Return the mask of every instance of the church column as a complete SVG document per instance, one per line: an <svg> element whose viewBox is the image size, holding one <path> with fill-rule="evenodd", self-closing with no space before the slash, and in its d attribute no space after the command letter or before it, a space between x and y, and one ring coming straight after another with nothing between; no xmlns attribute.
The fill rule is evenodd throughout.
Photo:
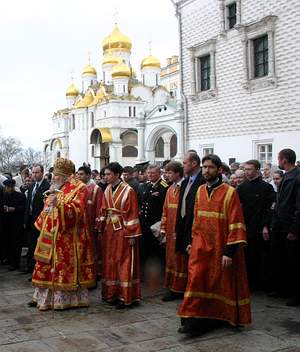
<svg viewBox="0 0 300 352"><path fill-rule="evenodd" d="M113 141L109 146L109 152L110 162L118 162L122 164L122 144L121 140L120 142Z"/></svg>
<svg viewBox="0 0 300 352"><path fill-rule="evenodd" d="M184 156L184 127L183 110L181 110L178 117L176 122L177 126L177 153L174 159L178 161L182 161Z"/></svg>
<svg viewBox="0 0 300 352"><path fill-rule="evenodd" d="M145 124L144 117L140 117L136 125L138 133L138 152L137 163L140 163L145 161Z"/></svg>

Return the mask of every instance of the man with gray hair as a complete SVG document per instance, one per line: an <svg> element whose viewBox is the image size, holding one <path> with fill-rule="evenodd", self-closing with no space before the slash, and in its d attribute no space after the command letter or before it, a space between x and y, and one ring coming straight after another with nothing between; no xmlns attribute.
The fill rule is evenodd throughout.
<svg viewBox="0 0 300 352"><path fill-rule="evenodd" d="M161 258L163 258L164 254L157 238L153 234L151 230L151 226L160 221L162 216L163 208L166 192L168 188L168 184L161 178L160 167L156 165L149 165L146 170L148 181L143 191L141 198L140 221L143 235L141 239L141 260L142 264L146 263L150 256Z"/></svg>

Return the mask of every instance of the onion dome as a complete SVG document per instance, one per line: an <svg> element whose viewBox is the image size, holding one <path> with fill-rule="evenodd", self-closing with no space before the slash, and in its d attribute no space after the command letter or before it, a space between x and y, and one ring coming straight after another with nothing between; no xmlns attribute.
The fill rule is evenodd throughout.
<svg viewBox="0 0 300 352"><path fill-rule="evenodd" d="M112 78L129 78L131 75L131 71L128 65L122 62L113 67L111 75L112 75Z"/></svg>
<svg viewBox="0 0 300 352"><path fill-rule="evenodd" d="M148 68L161 68L161 64L159 59L155 57L150 54L150 55L142 60L141 65L141 69Z"/></svg>
<svg viewBox="0 0 300 352"><path fill-rule="evenodd" d="M121 59L117 57L110 54L108 54L104 56L103 60L102 65L115 65L121 63Z"/></svg>
<svg viewBox="0 0 300 352"><path fill-rule="evenodd" d="M103 40L102 45L103 51L110 50L117 50L130 52L130 51L132 47L132 43L130 39L125 35L121 33L117 24L116 24L111 34L109 35Z"/></svg>
<svg viewBox="0 0 300 352"><path fill-rule="evenodd" d="M89 64L88 64L83 68L82 75L82 76L87 75L97 75L97 72L95 68Z"/></svg>
<svg viewBox="0 0 300 352"><path fill-rule="evenodd" d="M67 89L66 92L66 97L77 97L79 95L79 91L74 84L73 82Z"/></svg>

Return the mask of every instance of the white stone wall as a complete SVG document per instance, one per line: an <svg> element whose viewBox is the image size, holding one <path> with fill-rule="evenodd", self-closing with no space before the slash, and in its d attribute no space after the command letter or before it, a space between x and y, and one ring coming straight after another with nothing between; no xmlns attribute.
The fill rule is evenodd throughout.
<svg viewBox="0 0 300 352"><path fill-rule="evenodd" d="M275 23L275 74L277 78L277 88L271 88L252 92L242 87L243 73L243 48L239 32L235 29L230 30L224 36L220 36L220 19L219 0L195 0L186 2L181 8L183 37L183 92L188 98L188 122L187 126L188 148L199 148L199 146L213 144L215 153L219 154L226 162L229 157L235 157L240 161L254 157L256 153L253 146L257 140L273 140L273 161L275 162L277 153L281 148L290 147L297 151L300 158L300 124L299 105L295 104L299 96L299 63L297 59L299 51L299 42L296 38L296 26L299 30L300 6L300 0L241 0L241 24L257 21L268 15L274 15L278 17ZM192 89L191 72L192 67L189 48L202 43L216 37L216 97L208 100L192 100L191 93Z"/></svg>

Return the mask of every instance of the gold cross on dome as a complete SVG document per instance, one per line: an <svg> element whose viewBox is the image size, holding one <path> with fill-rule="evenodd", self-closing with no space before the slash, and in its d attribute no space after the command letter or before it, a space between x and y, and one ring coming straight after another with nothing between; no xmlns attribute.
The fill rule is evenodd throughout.
<svg viewBox="0 0 300 352"><path fill-rule="evenodd" d="M73 68L70 72L71 76L71 80L73 84L74 81L74 70Z"/></svg>
<svg viewBox="0 0 300 352"><path fill-rule="evenodd" d="M150 41L148 42L149 48L149 53L151 56L152 52L152 41Z"/></svg>
<svg viewBox="0 0 300 352"><path fill-rule="evenodd" d="M118 22L118 17L119 13L117 8L115 8L115 12L113 14L115 24L119 23Z"/></svg>
<svg viewBox="0 0 300 352"><path fill-rule="evenodd" d="M92 51L88 50L88 62L89 66L91 62L91 52Z"/></svg>

